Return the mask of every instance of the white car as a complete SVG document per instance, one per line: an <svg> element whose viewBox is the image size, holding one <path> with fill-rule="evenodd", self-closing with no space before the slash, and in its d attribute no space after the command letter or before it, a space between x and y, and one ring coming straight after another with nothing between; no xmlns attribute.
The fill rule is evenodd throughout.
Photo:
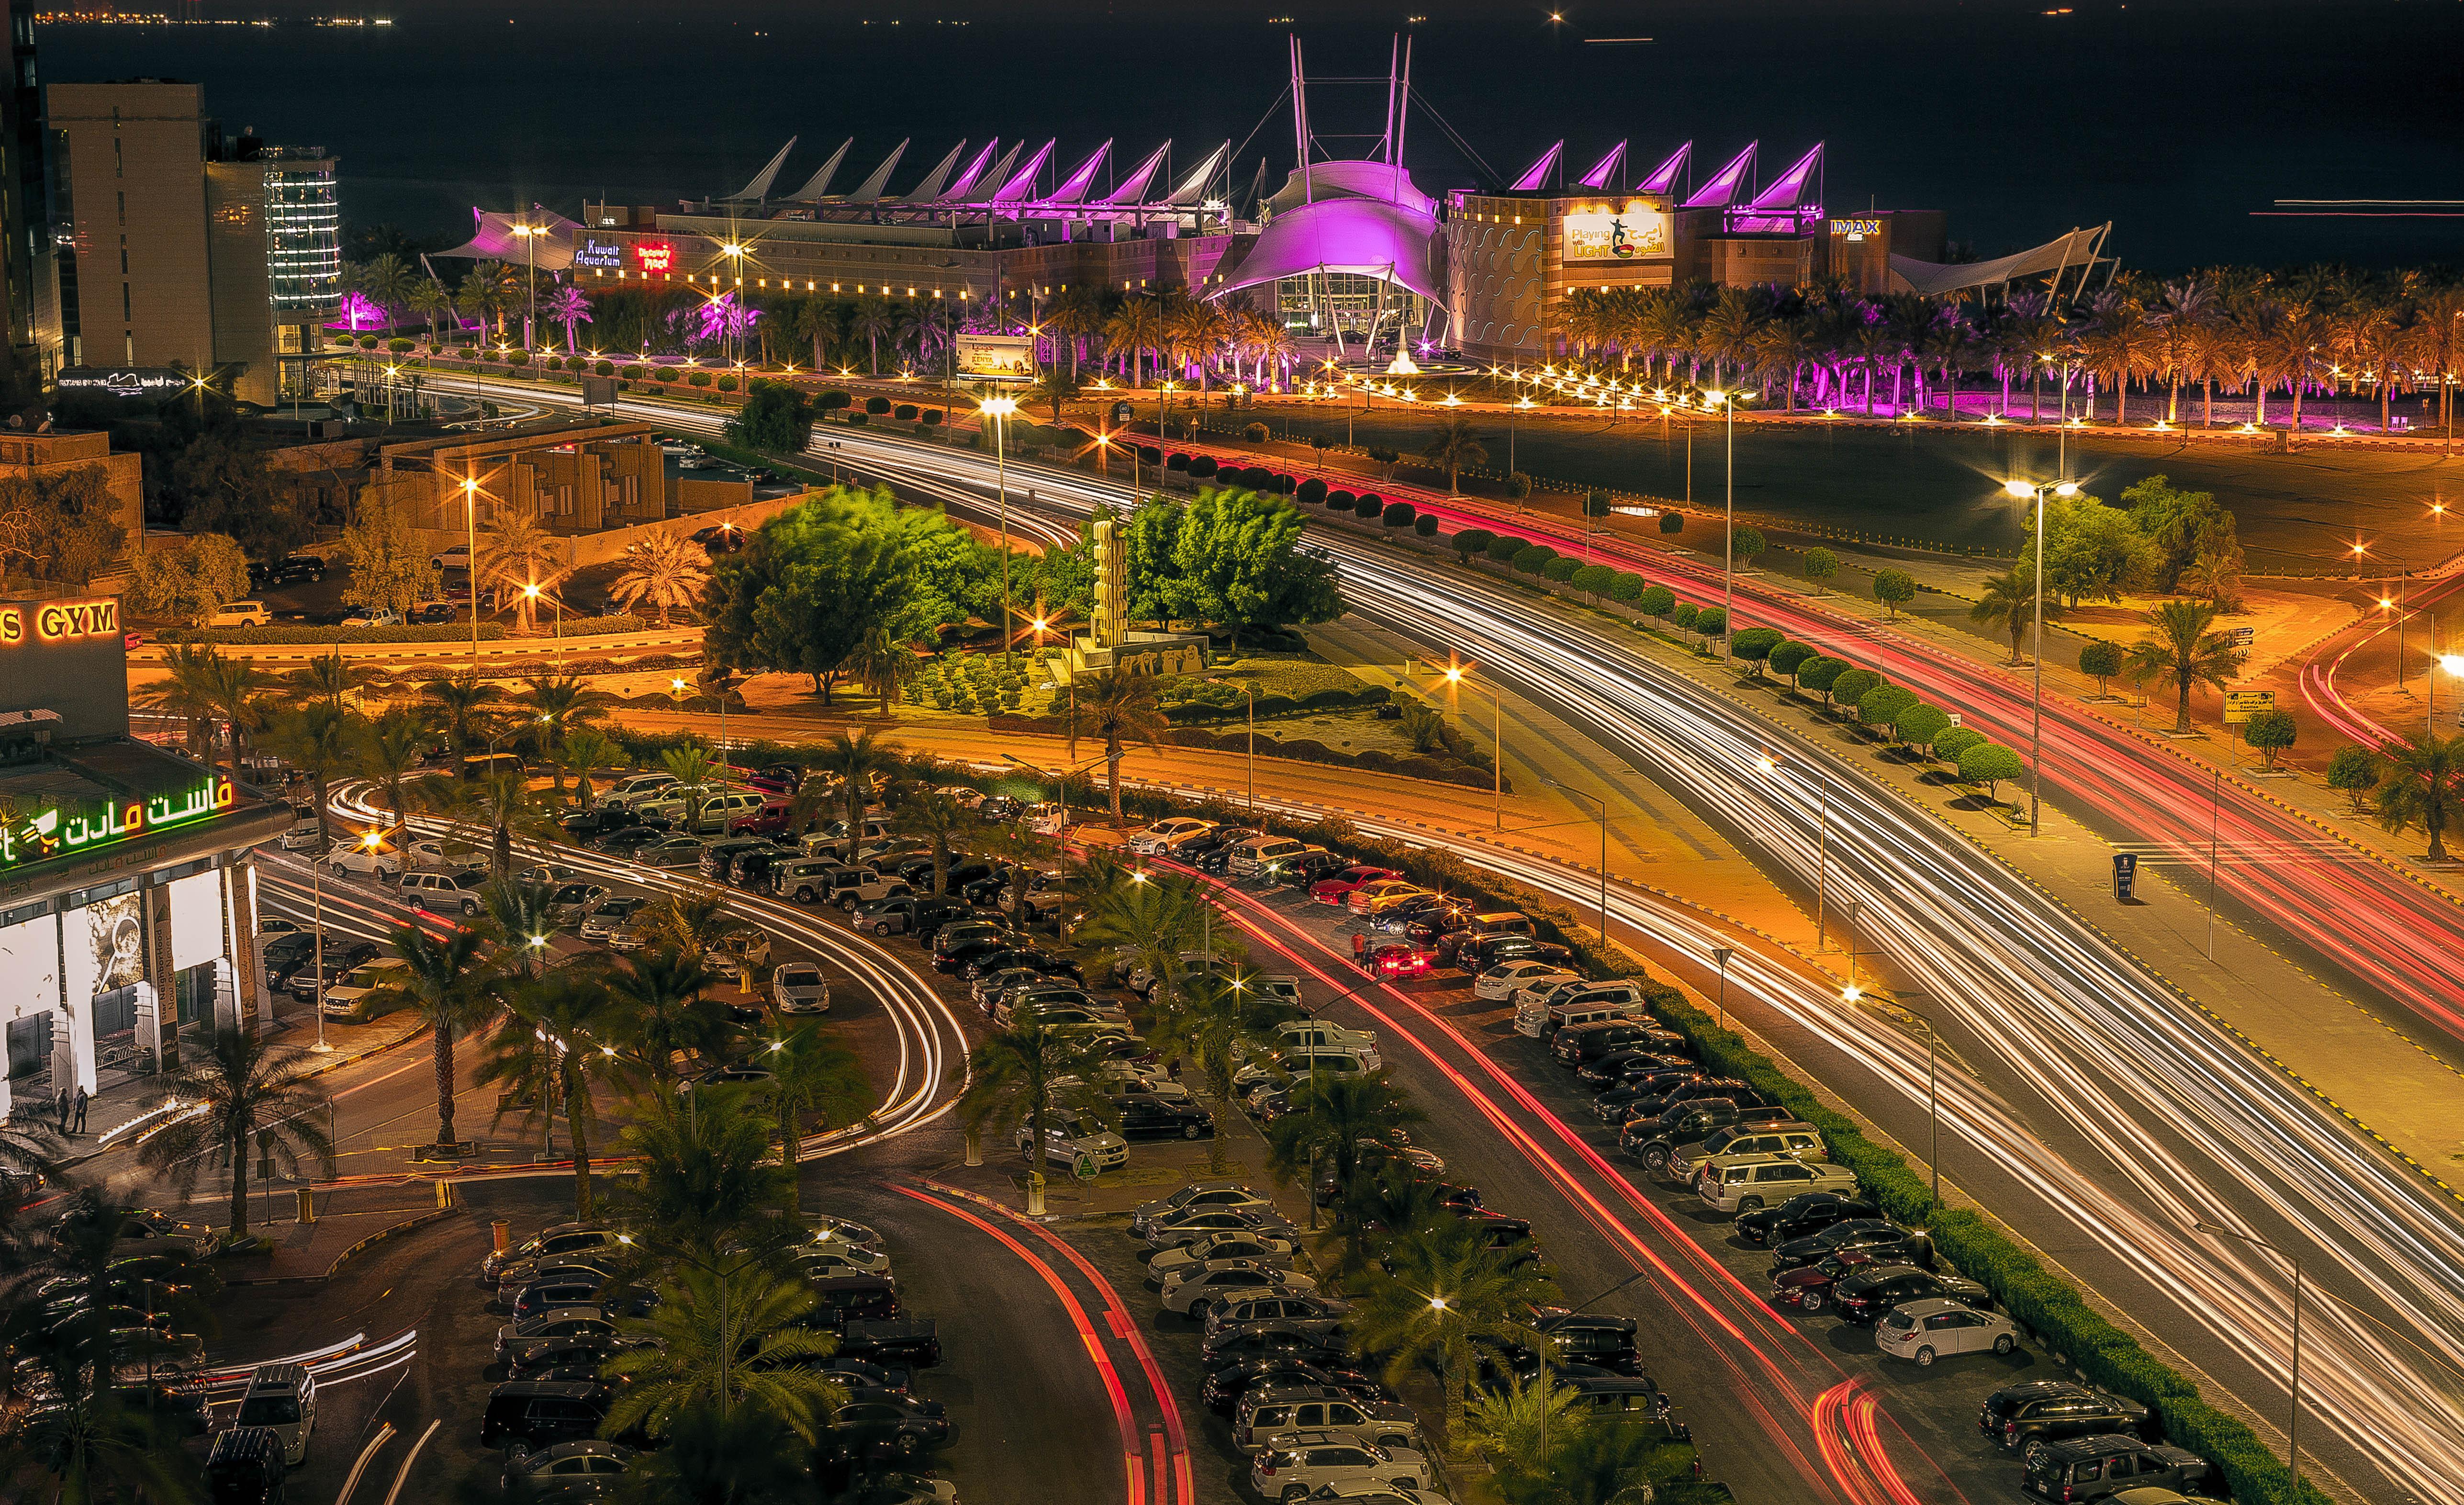
<svg viewBox="0 0 2464 1505"><path fill-rule="evenodd" d="M431 556L431 566L440 570L448 568L468 570L471 564L471 553L468 543L456 543Z"/></svg>
<svg viewBox="0 0 2464 1505"><path fill-rule="evenodd" d="M1195 1245L1158 1251L1148 1259L1149 1275L1163 1284L1200 1267L1227 1266L1236 1261L1289 1270L1299 1249L1296 1240L1264 1230L1219 1234Z"/></svg>
<svg viewBox="0 0 2464 1505"><path fill-rule="evenodd" d="M663 772L648 772L629 775L617 781L600 795L601 802L630 809L642 802L654 798L677 783L673 776Z"/></svg>
<svg viewBox="0 0 2464 1505"><path fill-rule="evenodd" d="M1283 1295L1315 1293L1316 1287L1313 1278L1260 1260L1224 1260L1186 1268L1163 1282L1160 1299L1165 1308L1185 1313L1194 1320L1203 1320L1211 1310L1226 1301L1259 1296L1270 1291Z"/></svg>
<svg viewBox="0 0 2464 1505"><path fill-rule="evenodd" d="M337 875L373 875L381 877L397 876L405 870L405 861L401 852L382 847L371 848L361 842L337 841L328 850L323 859L329 870Z"/></svg>
<svg viewBox="0 0 2464 1505"><path fill-rule="evenodd" d="M1576 978L1579 974L1547 962L1518 960L1502 963L1483 972L1475 979L1473 989L1476 999L1494 1002L1509 1001L1523 988L1559 980Z"/></svg>
<svg viewBox="0 0 2464 1505"><path fill-rule="evenodd" d="M841 1275L865 1274L891 1275L891 1262L890 1256L880 1249L824 1234L807 1243L797 1246L790 1251L807 1274L820 1278Z"/></svg>
<svg viewBox="0 0 2464 1505"><path fill-rule="evenodd" d="M1375 1031L1352 1029L1322 1019L1300 1019L1288 1021L1277 1027L1278 1051L1306 1048L1313 1048L1352 1051L1362 1056L1370 1070L1375 1070L1381 1061L1376 1050L1377 1038Z"/></svg>
<svg viewBox="0 0 2464 1505"><path fill-rule="evenodd" d="M1343 1432L1314 1429L1273 1434L1257 1456L1249 1481L1259 1497L1290 1505L1328 1488L1347 1495L1360 1488L1394 1487L1417 1493L1432 1485L1429 1465L1424 1455L1405 1450L1391 1450L1365 1443Z"/></svg>
<svg viewBox="0 0 2464 1505"><path fill-rule="evenodd" d="M829 991L826 978L816 964L808 963L789 963L773 968L772 996L775 1007L781 1014L827 1013L829 1007Z"/></svg>
<svg viewBox="0 0 2464 1505"><path fill-rule="evenodd" d="M292 852L315 852L324 840L320 824L317 817L309 816L297 821L280 838L281 850Z"/></svg>
<svg viewBox="0 0 2464 1505"><path fill-rule="evenodd" d="M607 941L615 930L648 908L651 901L648 896L629 895L607 897L582 918L579 935L585 941Z"/></svg>
<svg viewBox="0 0 2464 1505"><path fill-rule="evenodd" d="M2020 1339L2016 1323L1998 1313L1982 1311L1947 1297L1934 1297L1903 1303L1882 1316L1876 1325L1876 1345L1884 1355L1909 1360L1922 1366L1930 1365L1937 1357L1983 1350L2005 1356L2016 1347Z"/></svg>
<svg viewBox="0 0 2464 1505"><path fill-rule="evenodd" d="M1128 1163L1129 1150L1124 1139L1078 1116L1063 1113L1046 1116L1045 1132L1053 1172L1067 1172L1081 1156L1090 1159L1099 1172L1118 1169ZM1017 1129L1017 1145L1023 1158L1035 1160L1031 1125L1023 1121Z"/></svg>
<svg viewBox="0 0 2464 1505"><path fill-rule="evenodd" d="M1155 823L1133 834L1130 844L1133 852L1145 854L1167 853L1217 827L1215 822L1190 817L1173 817Z"/></svg>
<svg viewBox="0 0 2464 1505"><path fill-rule="evenodd" d="M714 967L723 971L748 969L757 970L769 963L771 941L767 935L759 930L747 927L734 930L715 938L706 946L705 959Z"/></svg>
<svg viewBox="0 0 2464 1505"><path fill-rule="evenodd" d="M270 624L271 615L263 602L254 600L230 601L218 609L203 624L209 628L260 628Z"/></svg>
<svg viewBox="0 0 2464 1505"><path fill-rule="evenodd" d="M654 925L650 911L644 909L636 912L625 919L607 926L604 942L614 952L630 952L638 950L647 944Z"/></svg>

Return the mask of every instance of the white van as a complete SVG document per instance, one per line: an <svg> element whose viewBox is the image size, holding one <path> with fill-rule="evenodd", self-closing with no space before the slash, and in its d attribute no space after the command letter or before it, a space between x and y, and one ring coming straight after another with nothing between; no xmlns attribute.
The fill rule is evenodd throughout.
<svg viewBox="0 0 2464 1505"><path fill-rule="evenodd" d="M1641 986L1631 982L1589 983L1572 989L1556 991L1545 1000L1527 999L1517 1004L1516 1032L1546 1041L1559 1029L1574 1025L1605 1021L1645 1018L1647 1012Z"/></svg>
<svg viewBox="0 0 2464 1505"><path fill-rule="evenodd" d="M305 1366L298 1363L275 1363L259 1366L252 1375L233 1424L236 1428L265 1427L274 1430L282 1447L286 1464L295 1468L303 1461L315 1425L317 1408L316 1381Z"/></svg>
<svg viewBox="0 0 2464 1505"><path fill-rule="evenodd" d="M1238 877L1252 877L1279 861L1297 855L1306 849L1306 844L1294 838L1263 833L1242 842L1232 849L1228 864L1231 875Z"/></svg>

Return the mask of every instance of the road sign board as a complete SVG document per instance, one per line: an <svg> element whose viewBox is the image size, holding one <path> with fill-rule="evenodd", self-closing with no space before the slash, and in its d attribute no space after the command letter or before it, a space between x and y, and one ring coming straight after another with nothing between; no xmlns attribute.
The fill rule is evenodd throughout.
<svg viewBox="0 0 2464 1505"><path fill-rule="evenodd" d="M1072 1170L1073 1176L1080 1181L1090 1181L1096 1178L1099 1168L1095 1159L1090 1153L1081 1152L1073 1162Z"/></svg>
<svg viewBox="0 0 2464 1505"><path fill-rule="evenodd" d="M2113 857L2113 876L2114 894L2117 901L2127 902L2131 898L2135 883L2135 872L2139 856L2132 852L2116 852Z"/></svg>
<svg viewBox="0 0 2464 1505"><path fill-rule="evenodd" d="M2234 646L2245 648L2252 646L2255 635L2255 628L2248 626L2242 626L2227 630L2227 634Z"/></svg>
<svg viewBox="0 0 2464 1505"><path fill-rule="evenodd" d="M2272 690L2258 691L2225 691L2223 721L2227 724L2246 724L2256 714L2276 709L2276 692Z"/></svg>

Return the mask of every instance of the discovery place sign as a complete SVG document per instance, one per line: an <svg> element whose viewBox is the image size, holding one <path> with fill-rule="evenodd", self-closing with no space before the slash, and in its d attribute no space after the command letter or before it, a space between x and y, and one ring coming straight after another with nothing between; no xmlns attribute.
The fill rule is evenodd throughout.
<svg viewBox="0 0 2464 1505"><path fill-rule="evenodd" d="M98 849L209 818L234 806L236 789L221 775L209 775L201 784L182 793L156 795L143 800L91 800L54 805L30 812L12 811L0 826L0 872L60 855L78 855Z"/></svg>

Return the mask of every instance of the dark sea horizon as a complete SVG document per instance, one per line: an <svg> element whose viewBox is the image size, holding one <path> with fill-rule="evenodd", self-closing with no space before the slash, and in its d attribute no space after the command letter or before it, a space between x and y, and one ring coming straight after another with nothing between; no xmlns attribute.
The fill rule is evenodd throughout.
<svg viewBox="0 0 2464 1505"><path fill-rule="evenodd" d="M1810 3L1566 6L1562 25L1529 4L1432 7L1414 28L1416 93L1405 162L1430 191L1513 176L1562 137L1570 182L1622 138L1637 176L1691 139L1698 181L1752 141L1764 182L1824 142L1829 209L1942 209L1953 239L1989 257L2110 219L2123 264L2162 274L2215 262L2464 266L2464 201L2446 217L2331 218L2269 214L2279 199L2464 199L2464 7L2447 0L2228 4ZM800 138L776 191L790 192L848 135L857 139L834 185L843 192L908 137L893 192L920 178L958 139L1057 140L1054 167L1064 172L1109 138L1122 173L1169 136L1179 166L1230 140L1243 186L1264 158L1276 184L1294 161L1285 38L1297 31L1313 75L1375 80L1311 86L1312 124L1339 149L1369 150L1380 126L1390 37L1408 13L1400 7L1192 4L1160 6L904 4L347 4L395 20L389 28L44 26L37 38L47 81L164 75L197 80L224 127L340 154L346 222L459 239L475 206L508 210L534 201L572 215L585 197L656 206L735 190L791 136Z"/></svg>

